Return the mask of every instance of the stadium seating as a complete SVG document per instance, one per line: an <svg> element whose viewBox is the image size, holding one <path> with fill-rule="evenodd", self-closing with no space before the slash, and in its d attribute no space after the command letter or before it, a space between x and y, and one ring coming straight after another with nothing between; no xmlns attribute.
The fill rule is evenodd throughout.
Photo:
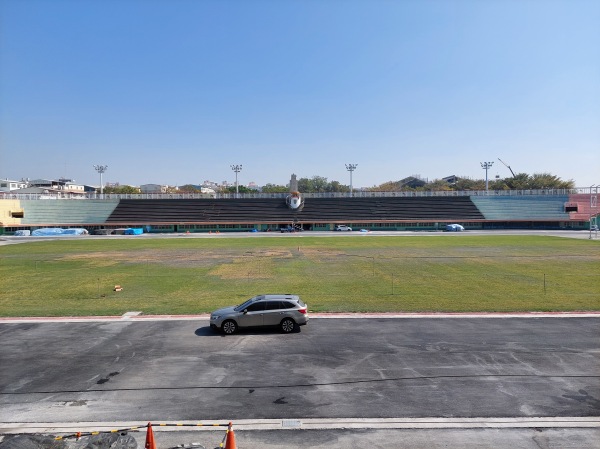
<svg viewBox="0 0 600 449"><path fill-rule="evenodd" d="M565 212L564 204L568 201L568 195L559 195L547 196L539 195L517 196L470 196L472 201L487 220L502 220L506 221L519 220L569 220L569 214Z"/></svg>
<svg viewBox="0 0 600 449"><path fill-rule="evenodd" d="M83 225L104 223L118 204L119 200L92 200L56 199L45 199L41 200L21 200L21 206L26 210L21 224L28 225L50 225L79 224Z"/></svg>
<svg viewBox="0 0 600 449"><path fill-rule="evenodd" d="M236 222L255 223L273 223L294 221L315 222L410 220L450 220L454 221L479 220L484 218L469 197L432 197L394 198L378 197L376 198L312 198L306 201L302 211L295 211L288 208L283 199L270 199L188 200L122 200L107 220L109 224L128 223L231 223Z"/></svg>

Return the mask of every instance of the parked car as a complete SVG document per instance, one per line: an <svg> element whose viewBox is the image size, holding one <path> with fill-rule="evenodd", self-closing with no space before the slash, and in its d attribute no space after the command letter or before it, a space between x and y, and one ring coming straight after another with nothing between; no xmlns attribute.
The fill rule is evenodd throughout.
<svg viewBox="0 0 600 449"><path fill-rule="evenodd" d="M334 230L337 231L352 231L352 228L346 225L336 225Z"/></svg>
<svg viewBox="0 0 600 449"><path fill-rule="evenodd" d="M448 224L450 225L446 225L446 231L451 232L460 232L464 231L464 227L462 225L458 224Z"/></svg>
<svg viewBox="0 0 600 449"><path fill-rule="evenodd" d="M241 328L270 326L278 327L285 333L289 333L295 330L299 326L306 325L309 319L308 312L308 306L297 295L287 294L267 294L253 297L239 305L223 308L211 313L210 320L210 326L215 330L219 330L226 334L234 334Z"/></svg>

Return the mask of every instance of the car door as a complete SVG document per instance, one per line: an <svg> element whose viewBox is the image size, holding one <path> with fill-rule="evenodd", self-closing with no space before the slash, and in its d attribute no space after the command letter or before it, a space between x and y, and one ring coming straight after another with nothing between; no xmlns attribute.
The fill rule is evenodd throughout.
<svg viewBox="0 0 600 449"><path fill-rule="evenodd" d="M264 316L265 301L259 301L248 306L243 313L239 316L239 323L240 327L246 327L263 326Z"/></svg>
<svg viewBox="0 0 600 449"><path fill-rule="evenodd" d="M272 326L279 325L282 315L281 305L281 301L266 301L266 306L264 314L264 326Z"/></svg>

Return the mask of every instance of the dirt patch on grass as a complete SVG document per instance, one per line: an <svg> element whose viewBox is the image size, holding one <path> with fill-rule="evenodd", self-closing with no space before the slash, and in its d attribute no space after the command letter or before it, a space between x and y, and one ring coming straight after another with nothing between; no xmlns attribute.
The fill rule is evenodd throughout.
<svg viewBox="0 0 600 449"><path fill-rule="evenodd" d="M146 250L122 252L118 251L72 254L66 255L57 260L68 261L81 261L96 266L112 266L120 264L129 265L150 264L181 268L206 267L215 267L215 273L236 273L240 271L240 267L255 266L265 267L274 260L293 258L292 252L285 250L247 251L229 251L220 249L216 251L194 250Z"/></svg>
<svg viewBox="0 0 600 449"><path fill-rule="evenodd" d="M328 250L321 249L305 248L301 248L300 253L302 256L316 263L322 263L334 261L340 258L346 258L350 256L350 255L340 250L332 249L326 249Z"/></svg>
<svg viewBox="0 0 600 449"><path fill-rule="evenodd" d="M248 251L235 255L229 262L221 263L209 272L210 275L217 276L223 279L241 279L249 277L253 279L271 279L276 277L276 272L277 264L285 260L291 260L296 256L288 250L265 250L263 251Z"/></svg>

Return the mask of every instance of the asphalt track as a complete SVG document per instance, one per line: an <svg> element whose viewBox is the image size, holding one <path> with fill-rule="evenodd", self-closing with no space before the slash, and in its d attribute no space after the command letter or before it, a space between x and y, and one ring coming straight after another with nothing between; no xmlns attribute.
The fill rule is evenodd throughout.
<svg viewBox="0 0 600 449"><path fill-rule="evenodd" d="M0 434L37 432L54 434L98 430L113 430L151 422L186 426L159 427L159 448L200 441L207 447L216 447L224 432L211 424L233 422L244 447L515 447L600 447L600 363L599 332L600 314L354 315L350 316L314 315L301 332L286 336L271 330L253 330L226 337L211 332L205 316L171 317L135 316L65 319L4 319L0 321Z"/></svg>
<svg viewBox="0 0 600 449"><path fill-rule="evenodd" d="M269 232L239 232L207 233L178 233L127 235L115 235L101 236L91 235L81 236L27 237L4 236L0 237L0 245L26 243L36 241L64 239L114 239L167 238L208 238L212 239L235 238L284 238L309 237L355 237L384 236L405 237L418 236L439 237L444 236L454 238L459 238L463 236L518 235L537 235L579 239L598 240L600 237L598 231L572 230L470 230L462 232L425 231L375 231L363 232L359 231L345 232L319 231L307 231L291 233Z"/></svg>

